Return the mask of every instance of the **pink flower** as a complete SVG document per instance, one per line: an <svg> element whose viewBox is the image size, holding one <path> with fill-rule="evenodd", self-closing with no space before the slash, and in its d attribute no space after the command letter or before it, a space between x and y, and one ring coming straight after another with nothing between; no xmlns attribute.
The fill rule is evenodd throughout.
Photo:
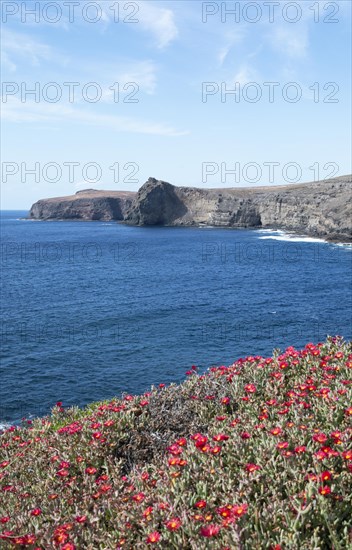
<svg viewBox="0 0 352 550"><path fill-rule="evenodd" d="M161 540L161 534L156 531L151 533L150 533L147 538L146 541L148 544L153 544L159 542L160 538Z"/></svg>
<svg viewBox="0 0 352 550"><path fill-rule="evenodd" d="M89 475L94 475L97 471L98 470L94 467L88 467L85 469L85 473Z"/></svg>
<svg viewBox="0 0 352 550"><path fill-rule="evenodd" d="M173 518L165 522L165 524L166 528L170 531L176 531L181 525L181 520L178 518Z"/></svg>
<svg viewBox="0 0 352 550"><path fill-rule="evenodd" d="M210 524L210 525L203 526L200 530L200 534L205 537L209 538L212 537L217 536L220 531L220 527L217 525Z"/></svg>

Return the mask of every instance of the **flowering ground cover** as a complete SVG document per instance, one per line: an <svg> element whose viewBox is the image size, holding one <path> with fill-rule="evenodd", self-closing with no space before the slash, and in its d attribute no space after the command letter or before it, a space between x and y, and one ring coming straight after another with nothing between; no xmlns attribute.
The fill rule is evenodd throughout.
<svg viewBox="0 0 352 550"><path fill-rule="evenodd" d="M351 512L352 508L351 387L352 345L336 337L298 351L291 347L282 352L276 350L271 358L245 357L230 365L211 368L206 374L198 375L196 367L191 368L185 381L180 385L160 386L141 396L130 396L94 404L83 410L76 408L66 409L58 402L49 417L35 420L25 428L10 428L0 437L0 547L5 548L80 550L159 548L172 549L267 549L334 550L352 548Z"/></svg>

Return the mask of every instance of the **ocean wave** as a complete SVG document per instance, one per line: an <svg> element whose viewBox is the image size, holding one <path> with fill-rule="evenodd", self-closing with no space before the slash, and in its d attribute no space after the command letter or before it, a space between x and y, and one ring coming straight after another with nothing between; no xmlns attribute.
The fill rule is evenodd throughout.
<svg viewBox="0 0 352 550"><path fill-rule="evenodd" d="M269 239L281 241L292 242L299 242L320 243L324 243L328 242L323 239L310 237L300 236L296 236L288 234L283 234L281 235L274 235L262 236L258 238L261 239Z"/></svg>
<svg viewBox="0 0 352 550"><path fill-rule="evenodd" d="M259 229L255 231L258 233L263 233L280 234L284 234L285 232L281 230L269 229Z"/></svg>

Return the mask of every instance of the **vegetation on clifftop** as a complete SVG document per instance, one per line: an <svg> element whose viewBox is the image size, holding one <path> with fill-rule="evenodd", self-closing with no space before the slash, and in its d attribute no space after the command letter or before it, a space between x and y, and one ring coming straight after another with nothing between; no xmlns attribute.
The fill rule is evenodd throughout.
<svg viewBox="0 0 352 550"><path fill-rule="evenodd" d="M49 417L35 420L28 428L10 428L0 438L0 536L2 548L77 550L160 548L171 549L267 549L334 550L352 548L351 510L352 506L351 391L352 345L337 337L316 345L308 344L300 352L291 347L282 353L276 350L272 358L250 357L238 360L232 366L212 368L204 375L198 375L195 366L189 371L187 380L180 385L160 386L141 396L129 396L91 405L85 409L64 409L59 402Z"/></svg>

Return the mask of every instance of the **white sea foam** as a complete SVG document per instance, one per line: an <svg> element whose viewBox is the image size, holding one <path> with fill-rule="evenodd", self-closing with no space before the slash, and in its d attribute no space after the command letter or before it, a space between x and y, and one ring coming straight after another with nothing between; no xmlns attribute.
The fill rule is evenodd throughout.
<svg viewBox="0 0 352 550"><path fill-rule="evenodd" d="M289 242L297 242L318 243L326 243L326 241L322 239L318 238L309 237L294 235L287 234L283 233L284 234L276 235L271 235L258 237L259 239L264 240L270 239L275 240Z"/></svg>
<svg viewBox="0 0 352 550"><path fill-rule="evenodd" d="M330 243L334 246L342 247L346 250L348 250L352 251L352 243Z"/></svg>
<svg viewBox="0 0 352 550"><path fill-rule="evenodd" d="M273 234L278 233L283 233L283 231L282 230L266 229L259 229L257 230L256 231L256 232L261 233L269 233Z"/></svg>

